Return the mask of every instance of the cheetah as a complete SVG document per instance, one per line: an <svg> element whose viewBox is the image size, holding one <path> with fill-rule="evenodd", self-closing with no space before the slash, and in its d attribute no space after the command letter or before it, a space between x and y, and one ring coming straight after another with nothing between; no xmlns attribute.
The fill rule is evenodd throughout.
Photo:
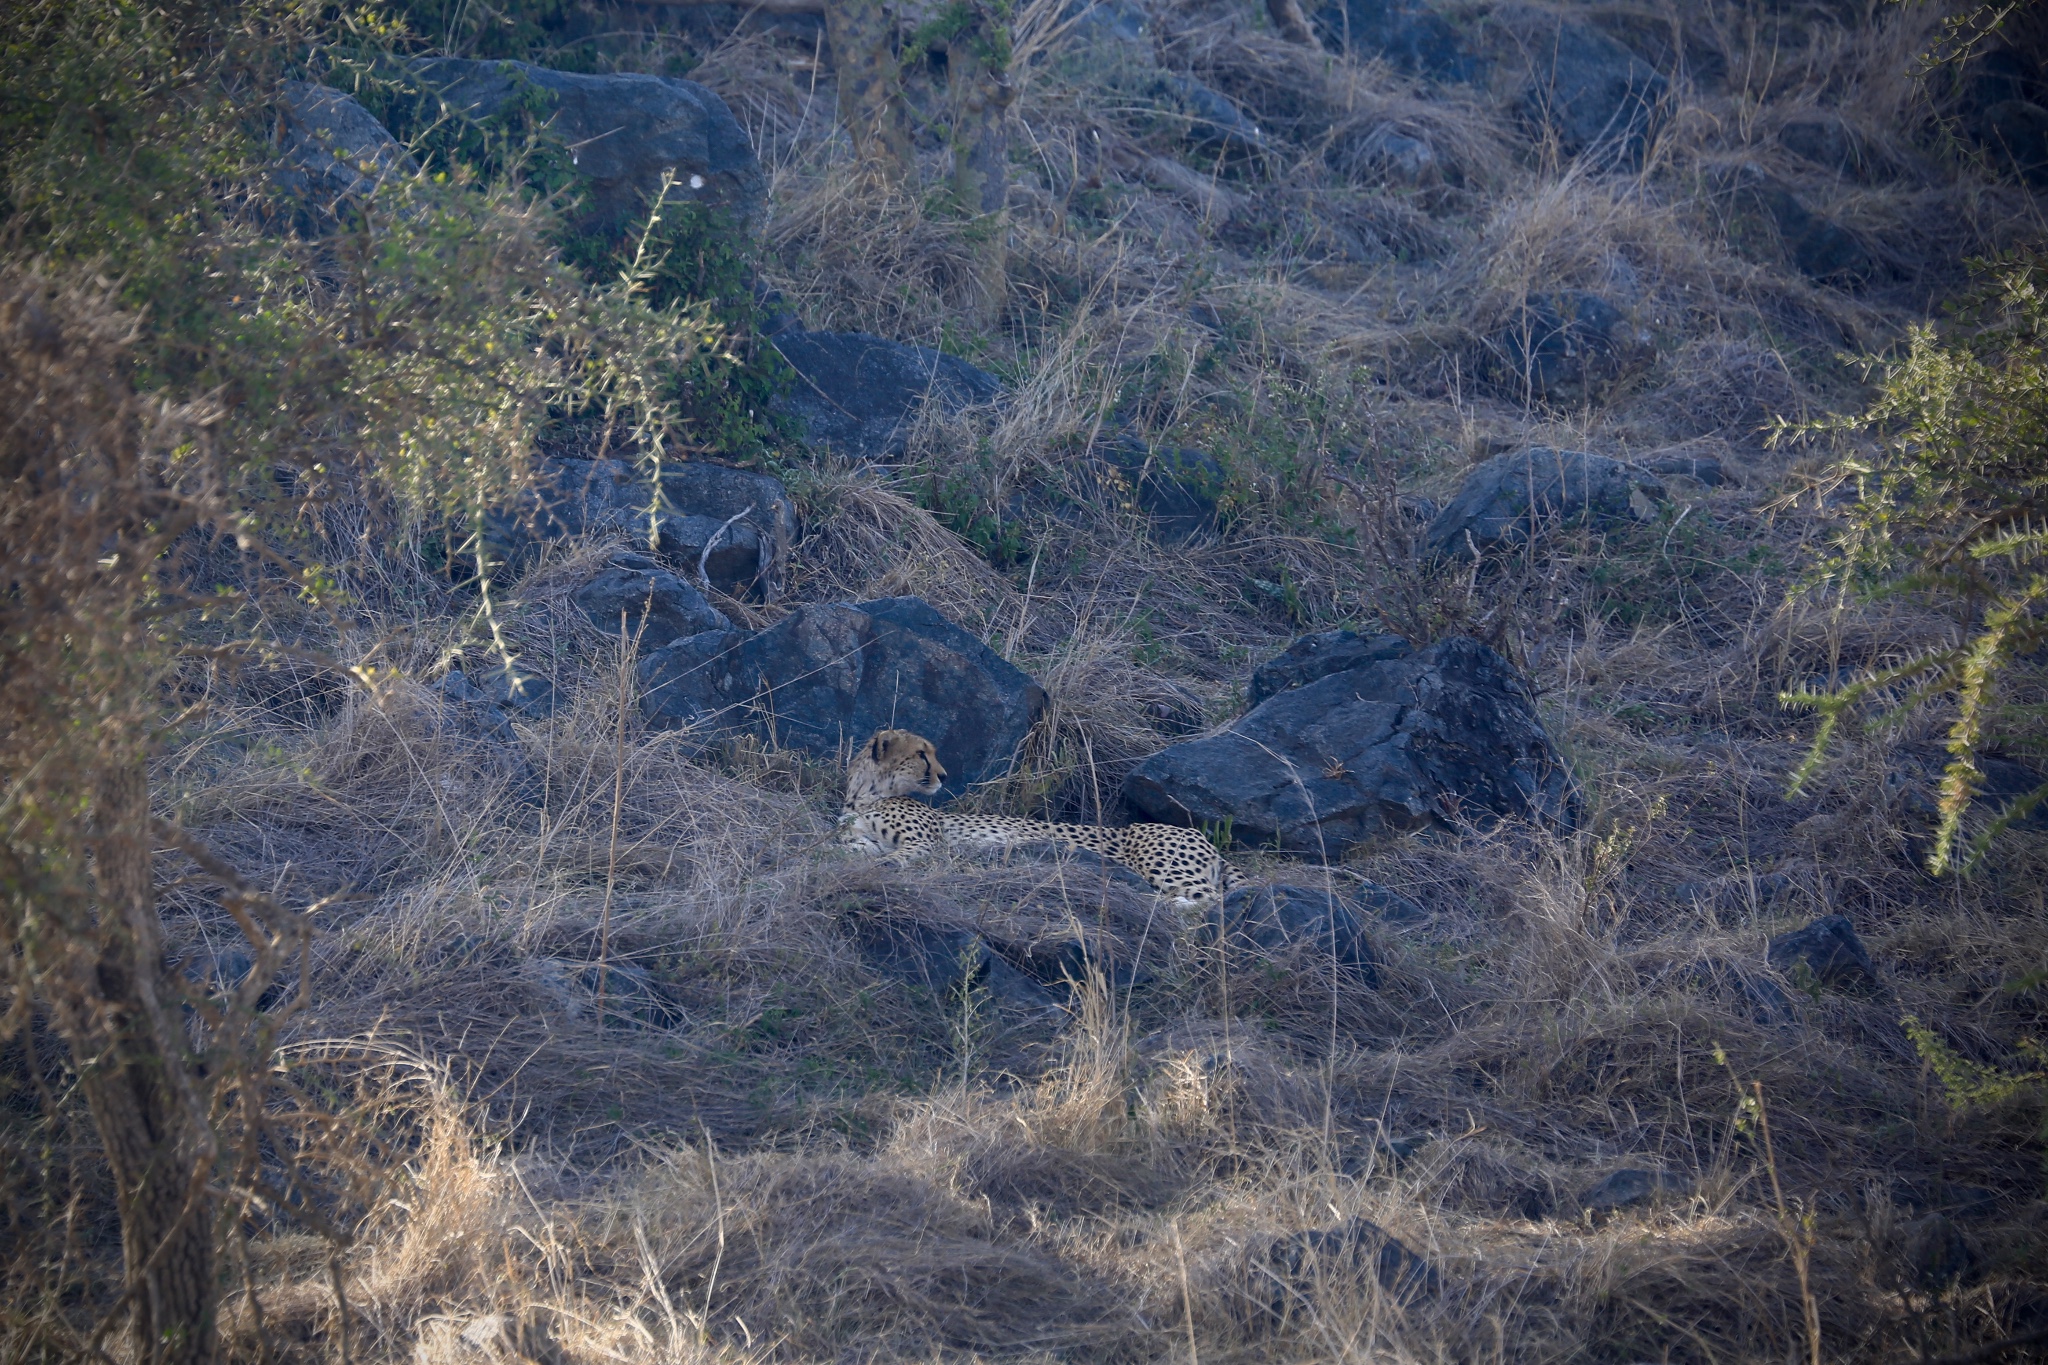
<svg viewBox="0 0 2048 1365"><path fill-rule="evenodd" d="M935 794L947 776L931 742L905 729L877 731L849 765L846 801L840 818L842 843L864 852L890 858L918 856L942 844L971 848L1002 848L1035 841L1059 842L1086 849L1129 866L1182 909L1198 906L1244 883L1243 874L1222 858L1201 831L1151 822L1119 827L1049 822L1015 817L953 814L936 810L913 797Z"/></svg>

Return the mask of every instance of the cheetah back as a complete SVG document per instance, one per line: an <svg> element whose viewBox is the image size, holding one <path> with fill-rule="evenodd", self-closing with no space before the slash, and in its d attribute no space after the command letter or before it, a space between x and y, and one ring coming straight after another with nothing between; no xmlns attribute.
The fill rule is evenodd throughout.
<svg viewBox="0 0 2048 1365"><path fill-rule="evenodd" d="M847 816L841 834L842 843L869 853L887 857L912 856L929 851L944 839L942 819L939 813L921 802L905 797L895 797L877 802Z"/></svg>
<svg viewBox="0 0 2048 1365"><path fill-rule="evenodd" d="M1143 822L1122 829L1122 859L1162 893L1198 905L1243 883L1244 876L1222 857L1202 832L1185 827Z"/></svg>

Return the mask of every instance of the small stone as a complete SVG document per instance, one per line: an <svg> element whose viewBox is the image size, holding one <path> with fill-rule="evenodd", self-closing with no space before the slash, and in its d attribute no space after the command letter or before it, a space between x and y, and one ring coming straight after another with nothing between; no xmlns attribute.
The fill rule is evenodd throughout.
<svg viewBox="0 0 2048 1365"><path fill-rule="evenodd" d="M1609 458L1582 452L1534 448L1493 458L1475 467L1426 532L1426 549L1437 558L1459 558L1501 547L1518 547L1555 525L1579 521L1597 525L1638 519L1639 497L1655 503L1667 496L1663 485L1646 470Z"/></svg>
<svg viewBox="0 0 2048 1365"><path fill-rule="evenodd" d="M699 591L646 556L631 555L619 557L575 593L573 600L593 625L611 637L621 632L643 652L659 649L679 639L709 631L730 629L731 622L707 601Z"/></svg>
<svg viewBox="0 0 2048 1365"><path fill-rule="evenodd" d="M1875 965L1847 917L1837 914L1820 918L1796 930L1770 939L1766 956L1771 966L1794 978L1803 972L1818 984L1840 988L1869 988L1879 983Z"/></svg>
<svg viewBox="0 0 2048 1365"><path fill-rule="evenodd" d="M796 384L776 404L803 425L810 442L858 460L895 461L904 458L911 426L928 402L949 413L995 400L1003 391L999 381L968 362L926 347L897 342L869 334L785 330L771 341L796 374Z"/></svg>
<svg viewBox="0 0 2048 1365"><path fill-rule="evenodd" d="M1515 317L1492 338L1489 359L1494 386L1513 399L1579 404L1591 402L1618 381L1655 361L1654 339L1626 310L1597 294L1582 290L1531 293Z"/></svg>
<svg viewBox="0 0 2048 1365"><path fill-rule="evenodd" d="M1367 1219L1354 1217L1333 1228L1300 1231L1277 1239L1265 1252L1263 1274L1254 1277L1265 1281L1268 1312L1272 1321L1283 1324L1297 1315L1313 1311L1319 1289L1338 1289L1367 1275L1398 1302L1408 1305L1441 1293L1441 1279L1434 1267L1387 1231Z"/></svg>
<svg viewBox="0 0 2048 1365"><path fill-rule="evenodd" d="M1652 1203L1664 1197L1689 1195L1694 1187L1692 1181L1673 1174L1636 1169L1624 1169L1613 1172L1582 1192L1577 1201L1581 1210L1596 1217Z"/></svg>
<svg viewBox="0 0 2048 1365"><path fill-rule="evenodd" d="M541 719L552 714L557 704L556 688L550 679L522 667L516 660L509 664L498 663L475 675L474 681L478 689L496 706L508 707L530 718Z"/></svg>

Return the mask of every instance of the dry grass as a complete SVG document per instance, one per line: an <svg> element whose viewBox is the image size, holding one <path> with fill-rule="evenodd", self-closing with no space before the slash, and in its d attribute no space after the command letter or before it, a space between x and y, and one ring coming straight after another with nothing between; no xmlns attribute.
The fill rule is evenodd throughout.
<svg viewBox="0 0 2048 1365"><path fill-rule="evenodd" d="M1829 523L1821 450L1766 450L1763 426L1852 405L1859 380L1836 351L1884 344L1957 278L1959 257L2039 231L2038 202L1941 155L1934 108L1903 75L1937 14L1891 6L1858 25L1608 5L1615 21L1687 19L1727 61L1726 81L1683 80L1651 166L1630 177L1559 163L1488 89L1438 95L1389 71L1280 44L1242 7L1148 5L1153 55L1237 100L1269 135L1263 162L1217 164L1168 137L1041 0L1019 22L1046 60L1019 79L1017 186L1006 277L981 274L973 224L849 174L826 73L788 38L736 36L696 67L754 131L774 181L767 276L809 323L965 347L1013 381L1008 404L925 423L902 467L806 466L789 602L919 593L1042 681L1051 701L1018 777L980 802L1110 821L1132 762L1236 714L1250 666L1306 628L1480 633L1525 666L1591 800L1583 832L1449 831L1360 851L1336 870L1241 851L1261 877L1381 881L1424 907L1420 921L1375 925L1381 983L1232 964L1149 900L1069 864L943 859L901 871L845 862L830 844L837 775L797 755L618 726L617 653L567 602L605 546L569 547L515 586L505 620L523 654L564 686L558 711L496 733L422 682L480 645L468 604L389 564L355 636L326 643L406 670L376 693L300 676L204 677L209 721L164 761L164 799L255 882L295 895L355 889L321 925L299 1046L356 1040L393 1139L345 1265L355 1359L469 1362L1783 1360L1805 1352L1805 1310L1745 1092L1761 1084L1780 1184L1814 1231L1810 1285L1829 1359L1889 1360L1995 1339L2041 1321L2040 1173L2027 1110L1952 1107L1899 1025L1914 1013L1966 1058L2001 1067L2044 1018L2037 974L2048 929L2040 835L2015 834L2003 862L1970 884L1931 883L1909 861L1916 821L1895 778L1897 736L1878 736L1797 802L1784 787L1807 730L1776 694L1942 637L1942 619L1787 596ZM1539 439L1629 455L1719 454L1744 486L1674 486L1658 524L1575 534L1480 574L1418 565L1396 492L1445 494L1476 459ZM1587 409L1532 410L1478 378L1488 339L1531 293L1567 287L1614 295L1658 336L1656 363ZM1753 159L1877 245L1895 274L1855 293L1814 284L1734 231L1716 169ZM340 1318L321 1249L279 1225L250 1228L251 1278L225 1316L235 1360L331 1359ZM979 935L1018 963L1080 934L1108 975L1044 998L926 988L889 969L873 935L906 920ZM1223 530L1165 547L1100 489L1101 457L1127 436L1213 450L1230 473ZM1848 913L1883 968L1874 992L1804 992L1763 965L1767 937L1825 912ZM1342 1256L1276 1271L1275 1241L1365 1218L1437 1267L1437 1293L1400 1295ZM1851 182L1785 152L1777 131L1816 116L1846 128L1865 169ZM1025 553L994 567L933 481L958 473L974 508L1021 525ZM1671 1173L1671 1198L1595 1219L1578 1200L1600 1177L1629 1168ZM180 948L211 952L235 935L199 884L165 899ZM1427 140L1439 169L1413 185L1387 174L1388 134ZM1939 1275L1942 1238L1967 1247L1967 1274Z"/></svg>

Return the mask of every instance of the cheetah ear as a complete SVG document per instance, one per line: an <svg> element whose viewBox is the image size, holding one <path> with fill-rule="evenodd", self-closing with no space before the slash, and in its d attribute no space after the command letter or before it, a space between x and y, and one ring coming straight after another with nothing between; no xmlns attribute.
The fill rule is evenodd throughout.
<svg viewBox="0 0 2048 1365"><path fill-rule="evenodd" d="M871 760L878 763L882 761L884 750L884 741L881 734L877 733L871 740L869 748L869 756Z"/></svg>

